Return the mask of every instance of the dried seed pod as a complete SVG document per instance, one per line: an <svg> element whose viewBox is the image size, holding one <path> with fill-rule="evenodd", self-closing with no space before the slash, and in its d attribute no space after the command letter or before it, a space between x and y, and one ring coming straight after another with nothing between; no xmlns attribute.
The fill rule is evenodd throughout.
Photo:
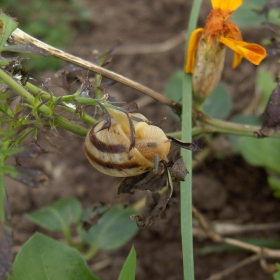
<svg viewBox="0 0 280 280"><path fill-rule="evenodd" d="M102 173L112 176L119 177L127 177L141 174L153 169L157 169L156 163L162 160L168 163L167 155L170 149L170 141L166 136L162 129L156 126L150 124L146 117L138 113L128 113L115 109L107 107L106 109L112 118L110 126L106 126L106 121L102 121L89 130L85 142L85 152L88 159L93 166Z"/></svg>

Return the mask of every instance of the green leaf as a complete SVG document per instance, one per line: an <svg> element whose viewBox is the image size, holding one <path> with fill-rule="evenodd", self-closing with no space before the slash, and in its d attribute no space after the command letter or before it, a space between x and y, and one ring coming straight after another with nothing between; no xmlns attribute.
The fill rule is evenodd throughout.
<svg viewBox="0 0 280 280"><path fill-rule="evenodd" d="M259 1L251 0L244 0L241 6L234 12L233 17L234 17L232 21L236 23L239 27L240 28L247 28L259 26L260 27L262 22L264 22L267 20L265 16L265 14L258 14L253 10L261 10L263 7L267 2L267 0L257 0Z"/></svg>
<svg viewBox="0 0 280 280"><path fill-rule="evenodd" d="M34 212L26 214L27 218L36 224L46 229L51 231L62 230L68 227L73 223L77 223L80 219L83 210L79 200L73 197L64 198L57 201L53 203Z"/></svg>
<svg viewBox="0 0 280 280"><path fill-rule="evenodd" d="M268 102L270 96L272 92L276 87L277 85L274 80L270 72L262 70L263 71L258 71L256 79L256 84L260 89L262 94L260 107L259 110L260 113L263 113L265 109Z"/></svg>
<svg viewBox="0 0 280 280"><path fill-rule="evenodd" d="M136 252L134 248L134 246L133 245L128 256L123 266L119 276L118 280L133 280L135 279L136 263Z"/></svg>
<svg viewBox="0 0 280 280"><path fill-rule="evenodd" d="M9 37L16 28L17 28L18 24L14 19L4 14L2 10L0 10L0 48L4 46L6 43Z"/></svg>
<svg viewBox="0 0 280 280"><path fill-rule="evenodd" d="M279 162L280 156L280 140L275 138L267 138L259 139L248 137L240 137L239 144L239 148L242 155L246 161L252 165L267 168L271 170L280 175L280 166Z"/></svg>
<svg viewBox="0 0 280 280"><path fill-rule="evenodd" d="M273 274L273 279L276 280L280 280L280 264L277 263L275 264L278 270L278 271Z"/></svg>
<svg viewBox="0 0 280 280"><path fill-rule="evenodd" d="M273 192L273 194L276 198L280 198L280 179L274 178L276 177L269 176L267 180L268 180L268 183Z"/></svg>
<svg viewBox="0 0 280 280"><path fill-rule="evenodd" d="M261 125L261 123L260 119L255 117L256 116L248 115L238 115L231 119L232 122L241 124L252 125ZM232 135L227 135L228 138L231 142L233 146L233 150L237 153L240 153L240 146L241 148L240 142L242 138L242 136Z"/></svg>
<svg viewBox="0 0 280 280"><path fill-rule="evenodd" d="M231 97L230 96L228 91L226 87L223 83L219 83L215 90L214 91L204 102L202 108L202 112L211 117L214 118L222 120L228 115L231 109L232 105Z"/></svg>
<svg viewBox="0 0 280 280"><path fill-rule="evenodd" d="M75 280L79 279L88 280L99 280L91 272L85 261L77 250L69 247L66 245L52 239L40 233L36 233L25 243L16 258L12 268L13 274L9 276L8 280L50 280Z"/></svg>
<svg viewBox="0 0 280 280"><path fill-rule="evenodd" d="M180 103L182 99L182 84L183 80L184 72L183 70L180 70L176 71L172 74L167 83L164 90L164 95L169 98L175 101Z"/></svg>
<svg viewBox="0 0 280 280"><path fill-rule="evenodd" d="M128 207L124 208L120 206L114 206L100 218L97 224L91 227L89 231L81 231L81 237L85 242L102 250L113 250L118 248L124 244L135 235L138 230L135 222L129 219L130 215L135 213L135 210Z"/></svg>

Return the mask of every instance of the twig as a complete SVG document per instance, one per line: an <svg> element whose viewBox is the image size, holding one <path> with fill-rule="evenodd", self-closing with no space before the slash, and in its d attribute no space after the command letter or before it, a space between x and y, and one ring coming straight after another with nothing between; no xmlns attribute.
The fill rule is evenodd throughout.
<svg viewBox="0 0 280 280"><path fill-rule="evenodd" d="M218 273L212 275L208 278L205 280L220 280L239 269L256 261L260 259L261 258L257 255L253 255L249 257L244 259L236 264L236 265L231 266L231 267L224 270Z"/></svg>
<svg viewBox="0 0 280 280"><path fill-rule="evenodd" d="M186 31L184 30L178 34L170 38L165 41L159 43L143 44L124 45L120 45L116 48L114 50L112 54L113 55L129 55L148 54L161 53L166 52L176 47L180 44L184 42L186 35ZM79 55L84 55L89 54L89 48L88 47L80 46L78 45L75 52ZM90 51L90 52L94 54L96 53L96 49L94 49Z"/></svg>
<svg viewBox="0 0 280 280"><path fill-rule="evenodd" d="M224 243L230 245L236 246L245 250L250 251L264 258L280 258L280 250L267 248L249 244L245 242L241 241L231 238L225 238L215 232L207 223L203 215L193 206L192 208L193 214L197 219L199 221L200 225L207 235L215 242L220 243Z"/></svg>
<svg viewBox="0 0 280 280"><path fill-rule="evenodd" d="M171 107L180 115L182 107L181 105L153 90L141 84L127 78L121 75L94 64L88 61L84 60L80 58L67 53L59 49L53 47L29 35L18 28L12 33L13 38L16 43L32 44L45 51L49 54L55 57L62 59L71 63L92 71L99 74L126 85L139 91L150 96L156 100L165 104Z"/></svg>
<svg viewBox="0 0 280 280"><path fill-rule="evenodd" d="M279 230L280 228L280 223L274 223L260 224L240 225L228 223L224 223L212 222L211 225L213 229L217 234L222 235L227 235L238 234L251 231L255 231L274 230ZM194 228L193 231L194 235L199 237L202 238L207 236L205 232L200 228Z"/></svg>
<svg viewBox="0 0 280 280"><path fill-rule="evenodd" d="M186 35L186 30L182 31L178 34L163 42L159 43L150 44L126 45L120 46L114 50L113 54L116 55L129 55L142 54L146 54L157 53L166 52L184 42Z"/></svg>

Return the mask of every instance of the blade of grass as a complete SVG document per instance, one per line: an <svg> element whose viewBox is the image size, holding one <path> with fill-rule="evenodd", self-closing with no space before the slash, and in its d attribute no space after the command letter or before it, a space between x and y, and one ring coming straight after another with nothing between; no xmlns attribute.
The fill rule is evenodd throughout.
<svg viewBox="0 0 280 280"><path fill-rule="evenodd" d="M193 248L192 221L192 154L186 150L182 150L182 155L186 163L189 173L184 182L181 182L181 224L182 246L184 278L186 280L194 280ZM182 103L183 107L182 116L182 140L188 142L192 142L192 88L191 75L185 74L183 80L183 96ZM202 0L194 0L190 16L186 40L186 49L187 51L189 38L191 34L196 27L197 22L201 4Z"/></svg>

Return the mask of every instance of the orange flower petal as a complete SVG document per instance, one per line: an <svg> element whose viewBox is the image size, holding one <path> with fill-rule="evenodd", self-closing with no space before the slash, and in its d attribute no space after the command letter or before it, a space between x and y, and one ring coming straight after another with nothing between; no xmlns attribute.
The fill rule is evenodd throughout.
<svg viewBox="0 0 280 280"><path fill-rule="evenodd" d="M264 48L257 44L253 43L249 43L242 41L238 41L230 38L220 37L219 41L231 49L240 56L244 57L246 59L252 63L256 65L259 65L262 60L266 57L266 51ZM231 66L235 67L239 64L241 60L240 58L236 56L233 61L233 65Z"/></svg>
<svg viewBox="0 0 280 280"><path fill-rule="evenodd" d="M232 68L236 68L241 62L243 57L239 54L235 52L234 51L234 55L232 63Z"/></svg>
<svg viewBox="0 0 280 280"><path fill-rule="evenodd" d="M203 28L199 28L195 30L194 30L191 35L189 41L187 53L187 59L185 68L185 72L188 73L193 73L195 65L196 55L197 48L201 33L205 32Z"/></svg>
<svg viewBox="0 0 280 280"><path fill-rule="evenodd" d="M223 10L229 10L234 11L242 4L242 0L211 0L213 9L214 8L219 8Z"/></svg>

